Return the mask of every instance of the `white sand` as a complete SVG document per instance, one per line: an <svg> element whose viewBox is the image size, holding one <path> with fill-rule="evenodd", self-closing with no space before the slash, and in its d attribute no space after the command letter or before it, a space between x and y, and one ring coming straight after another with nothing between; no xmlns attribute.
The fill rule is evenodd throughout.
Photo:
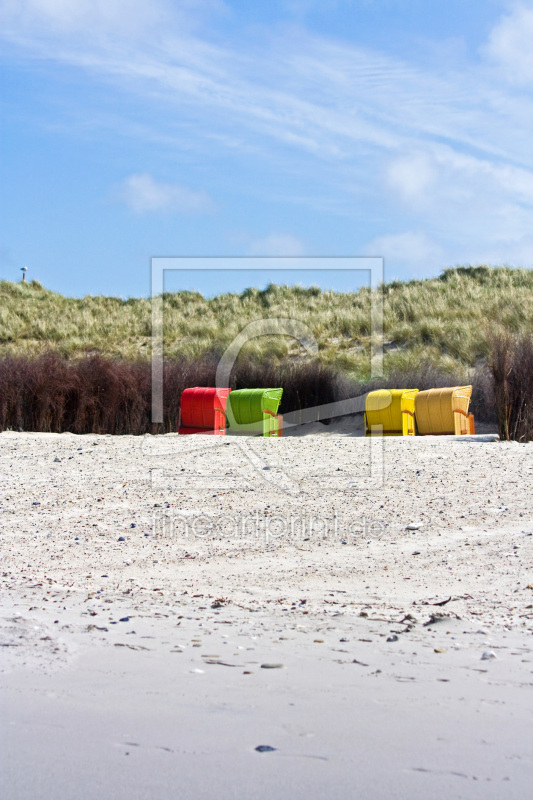
<svg viewBox="0 0 533 800"><path fill-rule="evenodd" d="M11 798L316 798L528 798L533 774L531 727L533 672L533 445L499 443L492 436L365 440L352 419L335 426L313 425L314 434L273 440L215 437L113 437L4 433L0 437L2 576L2 750L5 796ZM265 744L277 750L260 754L253 748Z"/></svg>

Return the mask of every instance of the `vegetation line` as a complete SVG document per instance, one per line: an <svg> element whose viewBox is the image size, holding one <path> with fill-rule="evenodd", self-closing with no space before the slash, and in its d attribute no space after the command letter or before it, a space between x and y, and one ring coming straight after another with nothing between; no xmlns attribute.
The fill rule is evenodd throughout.
<svg viewBox="0 0 533 800"><path fill-rule="evenodd" d="M413 371L422 362L451 373L463 372L489 359L490 337L497 329L514 335L533 330L533 271L506 268L462 267L448 270L433 280L388 283L383 287L385 371ZM370 289L344 293L308 288L269 285L264 291L249 289L240 294L225 294L206 300L199 294L186 291L164 295L164 351L167 359L196 359L224 349L247 323L262 318L292 317L308 324L319 346L318 360L362 381L368 377L370 348ZM151 359L151 307L148 299L102 297L68 298L45 289L37 282L11 284L5 281L0 282L0 356L38 356L52 351L65 358L77 358L89 353L126 361ZM254 340L246 346L245 354L259 361L297 359L303 355L292 339L265 337Z"/></svg>
<svg viewBox="0 0 533 800"><path fill-rule="evenodd" d="M533 271L506 268L462 267L448 270L434 280L389 283L383 287L385 380L369 381L371 290L344 293L271 285L262 291L254 289L207 299L196 293L182 292L164 295L165 370L164 375L164 424L155 428L151 424L151 326L150 301L143 299L122 300L108 297L68 298L43 288L38 282L14 284L0 281L0 429L89 433L135 434L176 431L181 390L190 386L215 385L216 366L221 353L248 322L263 318L300 319L310 327L320 349L312 359L291 339L283 337L258 337L244 347L231 375L230 388L283 386L282 413L339 401L376 388L425 388L473 383L473 409L478 421L498 421L501 437L527 441L533 438Z"/></svg>

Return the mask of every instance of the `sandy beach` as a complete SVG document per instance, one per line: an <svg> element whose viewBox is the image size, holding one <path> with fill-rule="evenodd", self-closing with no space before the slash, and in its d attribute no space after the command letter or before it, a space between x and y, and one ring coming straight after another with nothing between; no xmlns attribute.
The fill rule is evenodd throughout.
<svg viewBox="0 0 533 800"><path fill-rule="evenodd" d="M357 417L278 440L199 436L124 437L13 433L0 434L2 577L1 657L1 743L4 796L11 798L293 798L526 798L533 778L531 731L533 700L533 444L501 443L490 429L472 437L363 438Z"/></svg>

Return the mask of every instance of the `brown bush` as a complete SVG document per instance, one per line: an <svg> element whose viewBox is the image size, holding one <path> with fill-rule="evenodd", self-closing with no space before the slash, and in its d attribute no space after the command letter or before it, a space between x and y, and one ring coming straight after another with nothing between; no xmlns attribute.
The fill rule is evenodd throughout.
<svg viewBox="0 0 533 800"><path fill-rule="evenodd" d="M55 355L46 355L38 359L6 358L0 360L0 430L8 429L49 432L100 433L142 433L147 429L146 409L150 407L150 375L145 365L116 363L97 356L70 362Z"/></svg>
<svg viewBox="0 0 533 800"><path fill-rule="evenodd" d="M151 364L146 362L116 361L97 355L70 361L51 354L35 359L8 357L0 359L0 430L12 429L29 431L143 435L147 433L163 433L176 431L181 394L186 387L215 385L218 354L212 353L201 359L170 360L164 366L163 424L155 426L151 424ZM231 374L230 389L252 387L283 387L284 391L280 412L285 413L357 396L377 388L413 387L421 389L471 382L463 375L452 375L436 370L428 364L409 374L401 373L364 384L351 380L338 370L317 361L301 362L290 360L279 363L272 360L260 361L247 357L239 359ZM480 421L493 421L492 377L481 369L474 380L473 410Z"/></svg>
<svg viewBox="0 0 533 800"><path fill-rule="evenodd" d="M500 438L507 440L526 442L533 440L533 335L514 336L505 332L492 337L491 344L490 369L493 377L495 398Z"/></svg>
<svg viewBox="0 0 533 800"><path fill-rule="evenodd" d="M0 359L0 429L52 432L127 434L161 433L176 431L181 393L186 387L215 385L218 356L214 353L201 359L169 361L164 368L163 425L151 425L151 363L115 361L97 355L70 361L51 354L35 359L13 358ZM297 364L293 363L255 362L246 358L239 361L233 371L230 382L231 388L284 386L282 411L286 412L333 401L348 395L341 377L331 368L314 362Z"/></svg>

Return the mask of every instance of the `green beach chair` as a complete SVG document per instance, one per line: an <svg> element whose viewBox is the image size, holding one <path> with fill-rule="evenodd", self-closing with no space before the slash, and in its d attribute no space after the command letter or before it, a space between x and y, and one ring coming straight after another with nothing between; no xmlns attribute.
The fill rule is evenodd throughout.
<svg viewBox="0 0 533 800"><path fill-rule="evenodd" d="M226 414L229 425L228 434L239 434L262 435L266 437L281 437L283 428L283 417L277 413L283 393L282 387L273 389L244 389L232 391L228 396Z"/></svg>

